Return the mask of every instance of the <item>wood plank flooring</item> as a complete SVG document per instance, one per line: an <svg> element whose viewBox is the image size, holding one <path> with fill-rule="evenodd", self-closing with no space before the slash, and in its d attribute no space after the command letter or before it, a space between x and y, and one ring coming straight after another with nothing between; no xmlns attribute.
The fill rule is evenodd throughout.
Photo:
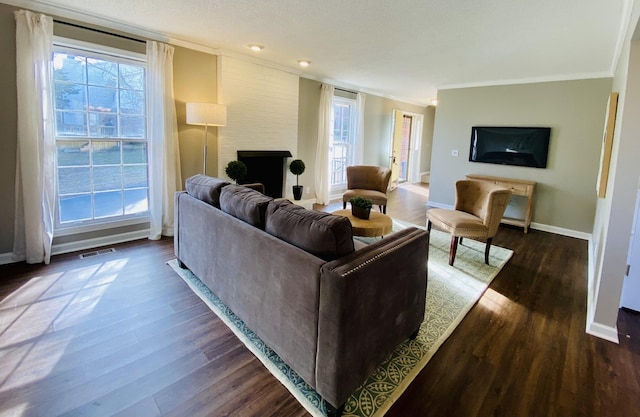
<svg viewBox="0 0 640 417"><path fill-rule="evenodd" d="M172 238L155 242L146 240L116 245L117 252L80 260L77 253L55 256L49 266L18 264L0 266L0 416L308 416L306 411L164 262L173 258ZM587 263L587 242L533 230L526 234L520 229L502 226L494 244L512 249L516 253L477 304L386 415L390 416L640 416L640 315L623 309L619 315L620 346L585 334ZM409 186L390 192L388 215L424 226L427 195L425 188ZM322 208L329 211L341 208L340 202Z"/></svg>

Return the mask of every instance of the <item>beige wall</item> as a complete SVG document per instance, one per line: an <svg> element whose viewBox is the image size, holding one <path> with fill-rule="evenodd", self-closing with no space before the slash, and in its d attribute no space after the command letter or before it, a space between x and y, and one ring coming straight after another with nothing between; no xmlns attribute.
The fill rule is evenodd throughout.
<svg viewBox="0 0 640 417"><path fill-rule="evenodd" d="M16 8L0 3L0 51L5 59L3 65L0 66L0 126L3 126L0 130L0 188L3 198L3 202L0 206L0 254L13 251L13 242L15 178L17 139L17 117L16 74L15 51L15 24L13 13Z"/></svg>
<svg viewBox="0 0 640 417"><path fill-rule="evenodd" d="M471 173L537 181L533 221L542 225L588 234L592 231L596 203L595 186L598 171L606 104L611 89L612 79L604 78L586 80L443 90L438 91L438 104L431 163L430 203L436 205L454 205L454 182ZM471 127L475 125L520 126L548 126L552 128L547 169L541 169L468 162ZM456 158L451 155L451 150L458 150L459 154Z"/></svg>
<svg viewBox="0 0 640 417"><path fill-rule="evenodd" d="M423 107L368 94L365 101L364 128L364 147L363 164L389 166L389 158L392 135L392 128L393 110L395 109L424 115L424 121L420 168L421 172L429 170L430 153L433 136L433 129L434 111L433 107ZM318 127L318 117L321 82L300 77L300 92L298 116L298 154L305 163L307 170L300 179L302 185L310 187L312 197L315 196L314 180L312 175L315 170L315 161ZM308 198L306 193L304 198Z"/></svg>
<svg viewBox="0 0 640 417"><path fill-rule="evenodd" d="M203 158L205 130L204 126L186 125L186 103L193 102L217 103L217 56L177 46L175 47L173 67L174 71L174 88L181 160L181 170L183 182L189 177L203 172ZM208 127L207 170L208 175L215 176L218 171L218 160L217 156L218 140L218 127Z"/></svg>

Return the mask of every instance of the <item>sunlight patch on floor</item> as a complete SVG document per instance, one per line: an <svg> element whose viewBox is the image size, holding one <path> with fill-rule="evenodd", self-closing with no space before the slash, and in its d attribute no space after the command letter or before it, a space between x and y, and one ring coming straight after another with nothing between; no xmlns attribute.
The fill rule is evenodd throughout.
<svg viewBox="0 0 640 417"><path fill-rule="evenodd" d="M51 373L64 355L69 344L73 342L76 330L73 326L86 322L86 318L95 311L101 299L130 259L125 258L86 266L59 273L35 277L0 302L0 359L0 397L45 378ZM12 415L21 415L20 404L12 408ZM69 334L54 332L69 328ZM15 381L13 375L20 375ZM29 371L37 368L37 372Z"/></svg>

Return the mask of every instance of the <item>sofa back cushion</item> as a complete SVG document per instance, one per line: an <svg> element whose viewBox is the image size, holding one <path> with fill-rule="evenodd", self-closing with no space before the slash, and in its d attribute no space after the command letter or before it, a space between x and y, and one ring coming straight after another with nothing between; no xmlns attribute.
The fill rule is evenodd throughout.
<svg viewBox="0 0 640 417"><path fill-rule="evenodd" d="M354 251L354 244L351 224L346 217L336 216L329 213L308 210L300 206L295 205L287 200L274 200L268 205L266 217L266 232L302 249L314 255L327 261L335 260Z"/></svg>
<svg viewBox="0 0 640 417"><path fill-rule="evenodd" d="M256 227L264 230L265 226L265 213L268 205L273 199L253 189L237 185L228 185L222 189L220 196L220 206L221 210Z"/></svg>
<svg viewBox="0 0 640 417"><path fill-rule="evenodd" d="M188 194L196 198L214 206L220 209L220 195L222 188L230 184L229 182L216 178L200 174L187 178L185 185L186 190Z"/></svg>

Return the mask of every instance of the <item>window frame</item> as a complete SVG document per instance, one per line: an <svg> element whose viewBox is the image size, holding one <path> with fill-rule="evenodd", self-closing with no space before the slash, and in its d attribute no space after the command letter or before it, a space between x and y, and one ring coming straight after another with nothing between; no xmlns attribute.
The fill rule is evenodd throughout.
<svg viewBox="0 0 640 417"><path fill-rule="evenodd" d="M149 193L150 179L149 165L150 161L150 139L148 135L149 106L147 102L148 70L145 54L115 48L73 39L54 36L52 52L52 59L54 53L68 53L81 55L87 58L91 58L113 62L138 65L144 68L145 77L143 94L145 102L145 106L143 114L145 131L144 138L130 138L119 136L109 136L105 137L91 136L90 131L84 136L59 136L55 126L54 131L55 142L62 141L86 141L92 142L116 141L122 144L129 142L142 142L146 144L147 196L147 210L143 212L130 214L65 222L61 222L60 211L60 196L58 178L58 158L57 145L55 151L55 165L56 187L55 191L54 236L65 236L88 232L135 225L149 222L150 216L149 206L151 198ZM50 78L53 87L55 80L52 66ZM92 200L95 192L93 188L93 183L91 179L91 190ZM120 164L122 168L123 162L121 158ZM89 167L94 166L91 161ZM55 105L53 111L56 112Z"/></svg>

